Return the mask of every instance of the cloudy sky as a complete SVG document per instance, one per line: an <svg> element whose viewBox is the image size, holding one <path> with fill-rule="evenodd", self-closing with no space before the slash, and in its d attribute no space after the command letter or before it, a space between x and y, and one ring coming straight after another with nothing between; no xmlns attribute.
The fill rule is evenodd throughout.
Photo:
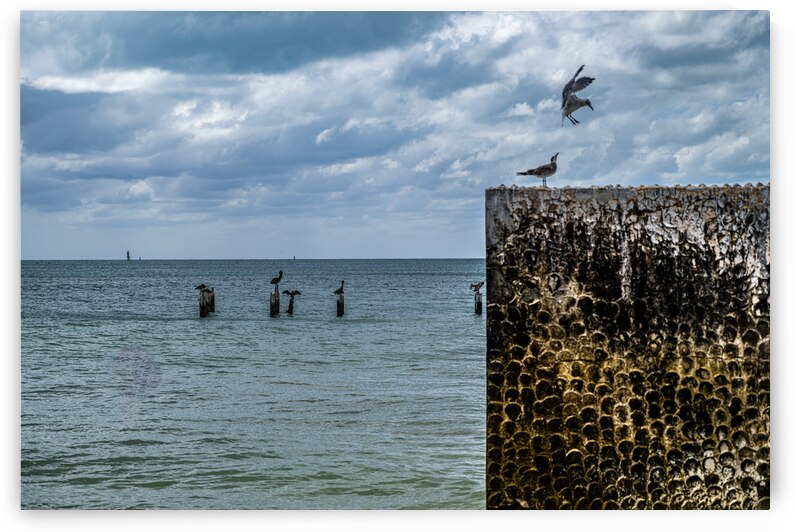
<svg viewBox="0 0 794 532"><path fill-rule="evenodd" d="M558 173L548 181L550 186L716 184L770 181L769 19L767 11L704 12L274 13L127 13L23 12L20 20L21 202L22 258L121 258L128 248L135 258L182 258L484 257L484 189L502 184L538 185L536 178L517 177L514 172L546 163L558 151ZM594 108L576 111L581 124L560 126L559 98L562 87L581 64L596 81L579 95L590 98Z"/></svg>

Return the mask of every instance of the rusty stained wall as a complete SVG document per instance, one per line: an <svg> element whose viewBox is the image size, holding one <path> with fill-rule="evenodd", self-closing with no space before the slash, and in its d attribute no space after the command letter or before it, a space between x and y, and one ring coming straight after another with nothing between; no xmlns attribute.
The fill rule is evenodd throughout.
<svg viewBox="0 0 794 532"><path fill-rule="evenodd" d="M502 187L486 190L487 302L487 507L543 509L619 508L623 509L768 508L770 479L769 260L769 186L681 187L562 189Z"/></svg>

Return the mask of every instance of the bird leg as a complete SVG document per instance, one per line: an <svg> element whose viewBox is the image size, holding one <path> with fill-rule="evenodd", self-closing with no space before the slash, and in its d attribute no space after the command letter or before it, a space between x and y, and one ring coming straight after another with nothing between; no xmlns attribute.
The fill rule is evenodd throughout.
<svg viewBox="0 0 794 532"><path fill-rule="evenodd" d="M577 124L579 123L575 118L570 115L568 115L568 119L570 120L572 124Z"/></svg>

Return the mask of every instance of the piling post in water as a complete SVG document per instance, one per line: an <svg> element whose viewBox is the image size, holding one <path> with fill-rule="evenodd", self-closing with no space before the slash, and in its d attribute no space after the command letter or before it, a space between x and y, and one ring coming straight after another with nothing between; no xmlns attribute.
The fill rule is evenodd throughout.
<svg viewBox="0 0 794 532"><path fill-rule="evenodd" d="M278 317L280 312L280 300L278 291L277 289L270 293L270 317Z"/></svg>
<svg viewBox="0 0 794 532"><path fill-rule="evenodd" d="M273 285L273 291L270 296L270 317L277 317L280 313L280 307L279 284L282 281L284 272L280 270L278 277L271 279L270 284Z"/></svg>
<svg viewBox="0 0 794 532"><path fill-rule="evenodd" d="M474 308L475 314L480 315L482 314L482 297L480 292L480 288L484 285L484 281L470 284L470 288L474 293Z"/></svg>
<svg viewBox="0 0 794 532"><path fill-rule="evenodd" d="M214 287L212 290L202 283L194 288L199 291L199 310L200 318L207 317L210 312L214 312Z"/></svg>
<svg viewBox="0 0 794 532"><path fill-rule="evenodd" d="M337 316L340 317L344 315L344 280L341 281L341 286L336 290L333 293L337 295Z"/></svg>
<svg viewBox="0 0 794 532"><path fill-rule="evenodd" d="M200 318L208 317L210 310L210 291L205 288L200 290L199 302Z"/></svg>

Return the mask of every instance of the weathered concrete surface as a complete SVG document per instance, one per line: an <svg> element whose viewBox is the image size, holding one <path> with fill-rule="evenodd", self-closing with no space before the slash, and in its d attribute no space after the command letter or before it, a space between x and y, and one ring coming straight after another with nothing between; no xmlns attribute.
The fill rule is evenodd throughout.
<svg viewBox="0 0 794 532"><path fill-rule="evenodd" d="M488 364L487 369L487 507L494 508L767 508L769 504L769 352L769 186L557 189L503 187L486 190Z"/></svg>

